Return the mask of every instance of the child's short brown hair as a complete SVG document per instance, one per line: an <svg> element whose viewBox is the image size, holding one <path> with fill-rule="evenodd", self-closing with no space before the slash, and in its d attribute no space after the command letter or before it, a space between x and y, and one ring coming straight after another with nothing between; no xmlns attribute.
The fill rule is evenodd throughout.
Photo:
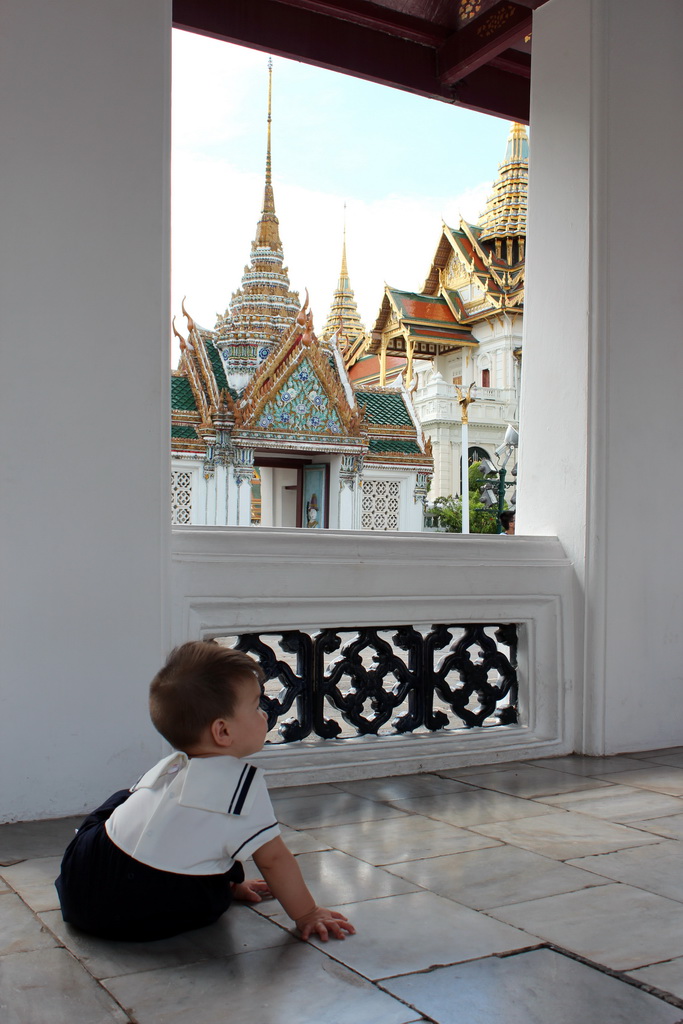
<svg viewBox="0 0 683 1024"><path fill-rule="evenodd" d="M183 750L197 743L205 729L218 718L231 716L234 712L238 695L239 682L254 675L259 682L263 682L263 672L259 664L246 653L211 642L196 641L186 643L174 649L151 683L149 703L151 719L155 727L176 750Z"/></svg>

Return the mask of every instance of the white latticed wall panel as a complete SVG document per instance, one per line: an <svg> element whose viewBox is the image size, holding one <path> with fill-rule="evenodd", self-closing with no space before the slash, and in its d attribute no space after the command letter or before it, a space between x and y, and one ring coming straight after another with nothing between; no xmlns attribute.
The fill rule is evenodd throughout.
<svg viewBox="0 0 683 1024"><path fill-rule="evenodd" d="M361 529L365 530L386 531L399 531L400 480L386 480L370 479L363 481L361 517Z"/></svg>
<svg viewBox="0 0 683 1024"><path fill-rule="evenodd" d="M192 473L185 470L173 470L171 476L171 503L172 525L191 525L192 519Z"/></svg>

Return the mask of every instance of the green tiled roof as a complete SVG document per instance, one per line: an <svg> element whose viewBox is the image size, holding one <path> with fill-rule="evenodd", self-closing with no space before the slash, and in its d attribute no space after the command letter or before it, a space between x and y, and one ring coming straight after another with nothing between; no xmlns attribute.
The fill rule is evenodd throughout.
<svg viewBox="0 0 683 1024"><path fill-rule="evenodd" d="M221 390L228 387L228 384L224 369L223 361L219 352L215 347L212 339L206 339L206 348L212 367L218 389ZM234 393L230 393L235 397Z"/></svg>
<svg viewBox="0 0 683 1024"><path fill-rule="evenodd" d="M415 441L397 440L370 439L369 444L369 453L381 453L422 454L421 450Z"/></svg>
<svg viewBox="0 0 683 1024"><path fill-rule="evenodd" d="M193 427L180 425L172 425L171 432L172 438L197 440L198 438L196 431Z"/></svg>
<svg viewBox="0 0 683 1024"><path fill-rule="evenodd" d="M401 393L388 393L368 392L357 390L356 395L358 403L366 406L366 415L369 422L373 424L387 424L399 426L414 426L406 408Z"/></svg>
<svg viewBox="0 0 683 1024"><path fill-rule="evenodd" d="M189 381L184 377L173 376L171 379L171 405L173 409L188 411L197 411L196 405Z"/></svg>

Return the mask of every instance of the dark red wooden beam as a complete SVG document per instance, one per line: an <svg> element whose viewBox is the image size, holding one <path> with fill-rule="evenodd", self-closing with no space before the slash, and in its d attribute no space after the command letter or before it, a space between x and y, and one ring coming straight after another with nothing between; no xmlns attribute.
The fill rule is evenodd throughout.
<svg viewBox="0 0 683 1024"><path fill-rule="evenodd" d="M427 31L422 20L395 12L364 0L277 0L173 0L173 26L344 73L432 98L519 121L528 121L529 86L528 77L508 69L484 67L475 59L473 50L468 51L467 66L477 69L455 81L462 70L454 71L458 60L463 60L462 51L447 64L445 81L439 74L439 45L443 45L440 27L434 26L435 42L416 41L415 36ZM507 49L510 44L497 34L494 42L483 40L489 56ZM537 0L522 0L522 4L510 3L495 6L511 6L530 16L525 4ZM486 21L489 11L471 22L471 29Z"/></svg>
<svg viewBox="0 0 683 1024"><path fill-rule="evenodd" d="M516 50L509 50L497 56L489 62L489 67L495 68L530 79L531 75L531 58L529 54L523 53Z"/></svg>
<svg viewBox="0 0 683 1024"><path fill-rule="evenodd" d="M279 0L288 7L294 7L330 16L337 19L347 21L409 40L431 46L437 46L449 36L449 30L431 21L365 0Z"/></svg>
<svg viewBox="0 0 683 1024"><path fill-rule="evenodd" d="M173 0L173 25L304 62L321 67L350 74L385 85L396 86L418 94L450 100L450 89L440 84L436 75L435 48L324 14L269 0Z"/></svg>
<svg viewBox="0 0 683 1024"><path fill-rule="evenodd" d="M464 78L510 47L514 42L530 33L533 13L527 8L507 0L502 0L483 15L465 26L447 40L440 48L438 54L439 78L443 84L452 84Z"/></svg>
<svg viewBox="0 0 683 1024"><path fill-rule="evenodd" d="M494 113L509 120L529 124L530 92L529 81L521 76L487 66L478 69L466 78L457 83L455 87L455 102L459 105L484 113Z"/></svg>

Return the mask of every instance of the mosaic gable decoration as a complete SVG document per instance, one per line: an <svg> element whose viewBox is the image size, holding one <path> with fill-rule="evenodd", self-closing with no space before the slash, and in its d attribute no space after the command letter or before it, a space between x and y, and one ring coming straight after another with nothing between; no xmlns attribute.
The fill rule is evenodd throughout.
<svg viewBox="0 0 683 1024"><path fill-rule="evenodd" d="M266 359L235 404L236 443L253 434L267 434L277 445L306 442L316 447L322 445L333 450L367 448L367 429L362 411L356 402L347 380L345 388L336 363L322 347L315 334L307 297L294 327L281 346Z"/></svg>

